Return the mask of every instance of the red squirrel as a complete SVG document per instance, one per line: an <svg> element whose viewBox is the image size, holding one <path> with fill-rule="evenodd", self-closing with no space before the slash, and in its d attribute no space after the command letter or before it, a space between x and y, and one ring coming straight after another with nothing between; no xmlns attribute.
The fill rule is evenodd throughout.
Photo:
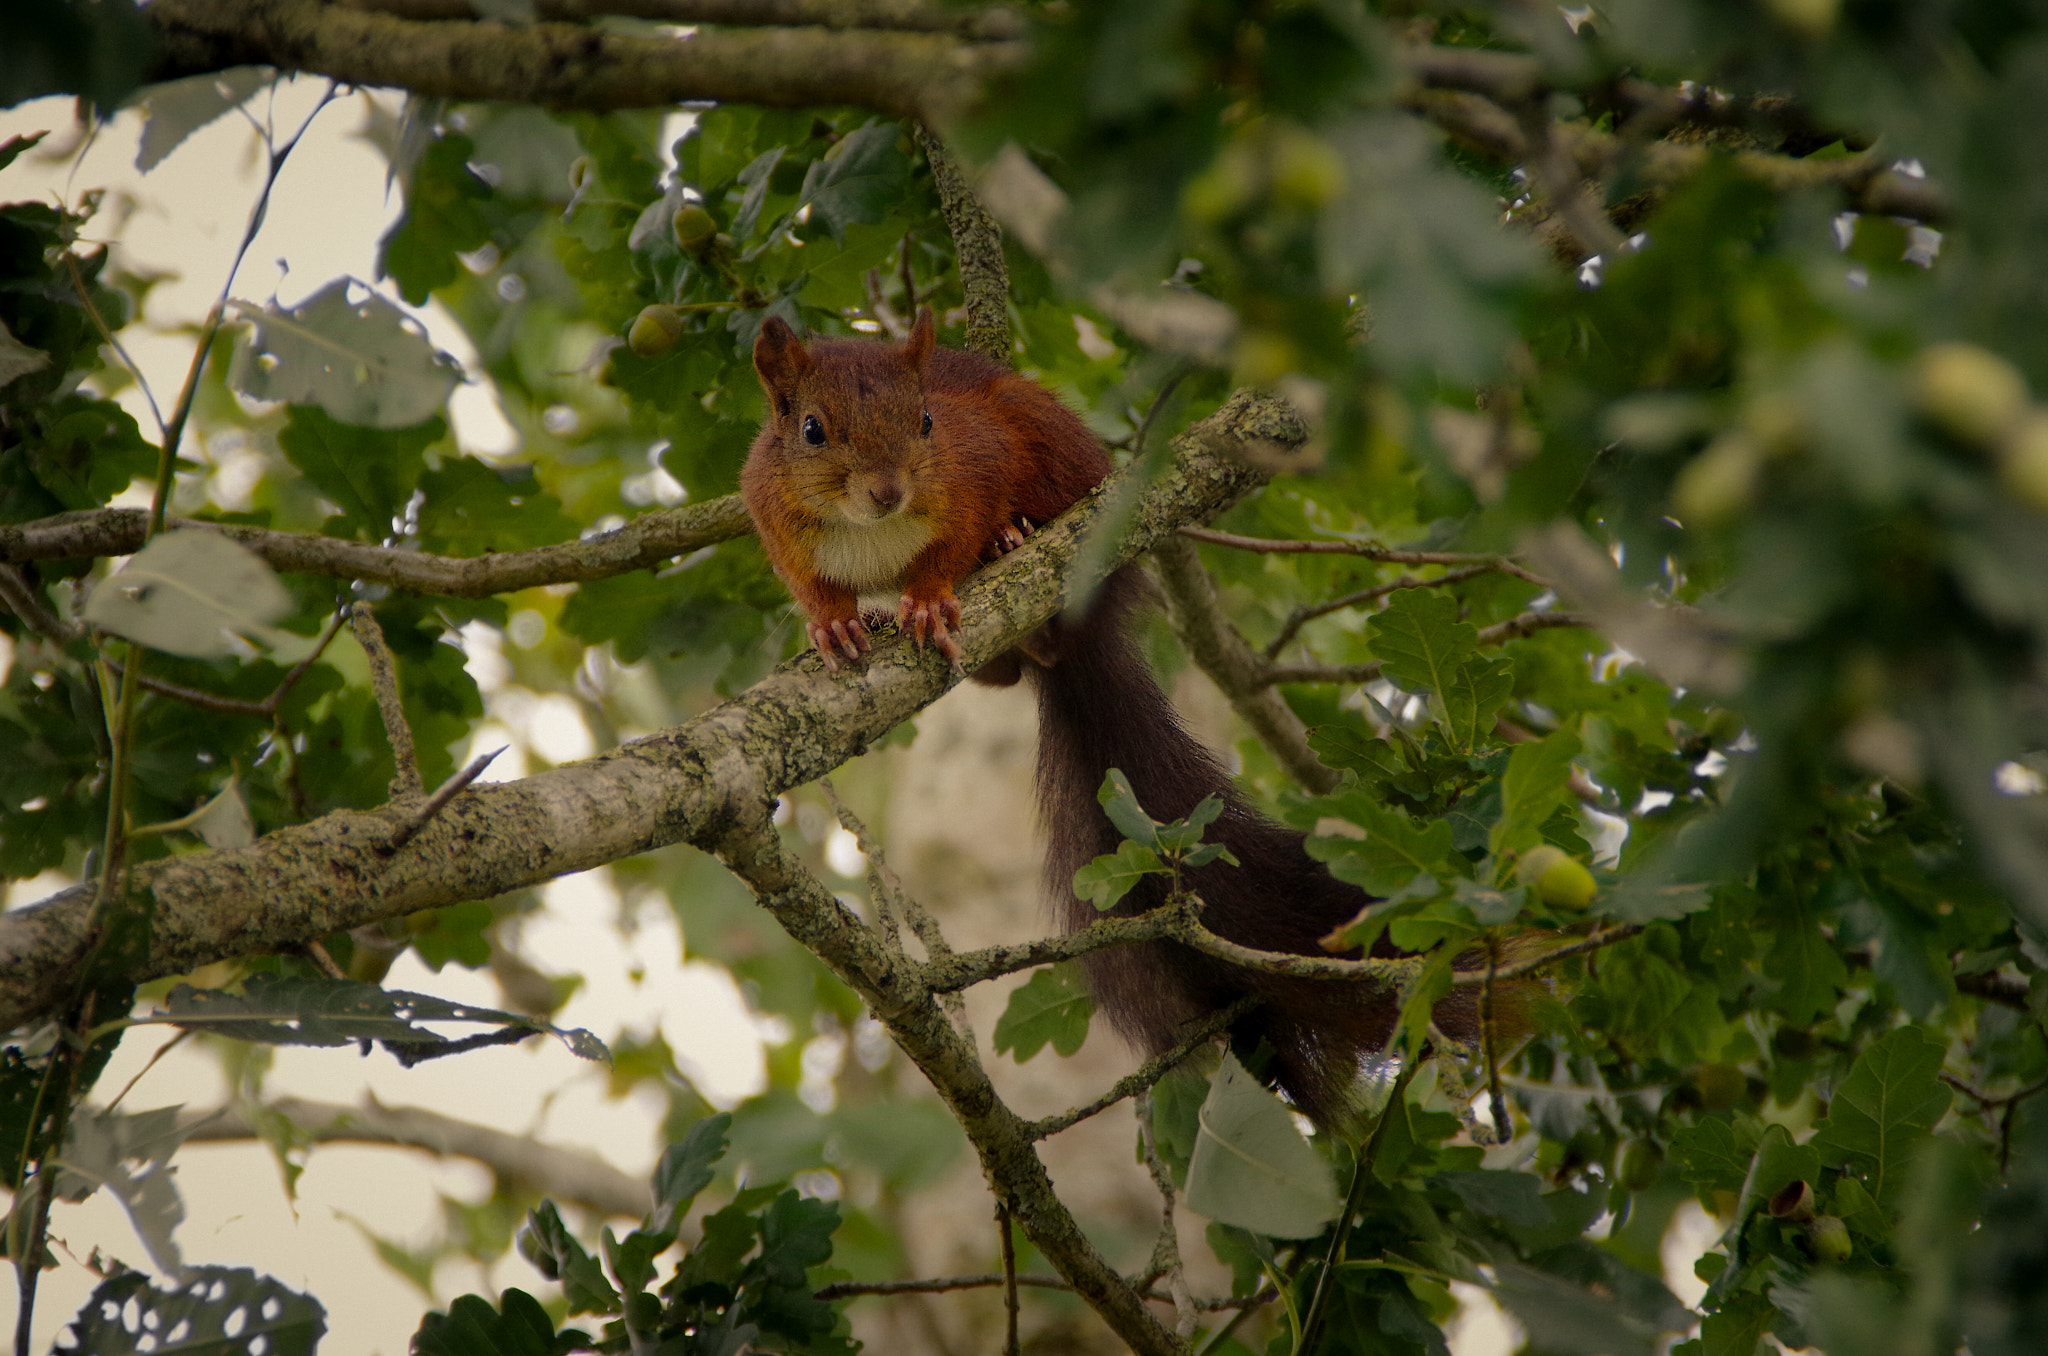
<svg viewBox="0 0 2048 1356"><path fill-rule="evenodd" d="M935 345L933 314L924 308L904 344L866 338L801 341L781 319L764 320L752 356L770 408L741 475L742 494L772 563L808 617L807 633L830 670L870 647L860 600L894 602L900 630L959 660L957 584L986 557L1019 546L1025 533L1069 507L1109 473L1111 460L1080 419L1044 388L988 359ZM1080 622L1060 620L974 676L996 684L1027 674L1037 692L1041 724L1036 794L1049 841L1045 882L1069 931L1101 916L1072 892L1074 872L1121 842L1096 797L1108 770L1122 769L1146 812L1162 822L1184 816L1213 794L1226 806L1204 837L1227 845L1240 864L1213 863L1190 873L1208 928L1232 941L1260 949L1327 958L1318 941L1374 899L1333 877L1304 851L1304 835L1269 820L1244 801L1215 757L1190 735L1127 634L1126 618L1145 590L1133 566L1111 575ZM1150 1054L1172 1047L1191 1023L1249 993L1263 999L1232 1032L1241 1049L1271 1046L1270 1076L1301 1109L1328 1126L1350 1120L1360 1059L1383 1046L1396 1019L1392 994L1353 983L1285 977L1224 963L1175 943L1153 942L1097 952L1081 960L1094 1000L1122 1035ZM1164 879L1148 876L1114 911L1128 916L1164 903ZM1469 1001L1438 1018L1469 1029Z"/></svg>

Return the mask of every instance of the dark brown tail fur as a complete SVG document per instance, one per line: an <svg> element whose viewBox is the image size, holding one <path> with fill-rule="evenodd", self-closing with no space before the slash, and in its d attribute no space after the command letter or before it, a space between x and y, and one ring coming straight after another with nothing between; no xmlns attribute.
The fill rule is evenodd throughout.
<svg viewBox="0 0 2048 1356"><path fill-rule="evenodd" d="M1209 795L1221 796L1226 808L1204 837L1228 846L1241 864L1215 863L1190 872L1209 929L1230 940L1260 949L1328 958L1318 939L1359 913L1374 897L1329 875L1304 849L1304 835L1271 821L1246 804L1215 757L1190 735L1128 635L1126 619L1143 594L1143 581L1129 566L1107 580L1088 616L1077 624L1056 622L1046 641L1059 658L1048 666L1026 664L1038 693L1041 727L1037 780L1039 811L1048 831L1047 885L1068 930L1085 926L1101 915L1071 889L1074 872L1095 857L1116 851L1121 836L1104 814L1096 793L1109 769L1122 769L1148 815L1163 822L1184 816ZM1393 1028L1397 1001L1390 991L1354 982L1311 980L1267 974L1220 962L1177 944L1160 941L1096 952L1082 960L1095 1001L1122 1035L1151 1054L1180 1040L1185 1025L1250 993L1264 999L1232 1033L1241 1044L1269 1043L1274 1058L1270 1073L1296 1106L1326 1126L1350 1121L1359 1059L1383 1046ZM1148 877L1112 911L1125 916L1157 908L1167 897L1164 877Z"/></svg>

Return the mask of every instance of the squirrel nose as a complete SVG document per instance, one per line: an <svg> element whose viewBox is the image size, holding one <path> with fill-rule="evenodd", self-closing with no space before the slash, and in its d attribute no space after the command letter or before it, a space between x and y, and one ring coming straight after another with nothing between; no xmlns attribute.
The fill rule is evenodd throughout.
<svg viewBox="0 0 2048 1356"><path fill-rule="evenodd" d="M893 483L879 483L870 487L868 493L871 500L878 508L886 512L894 509L902 503L904 496L901 486Z"/></svg>

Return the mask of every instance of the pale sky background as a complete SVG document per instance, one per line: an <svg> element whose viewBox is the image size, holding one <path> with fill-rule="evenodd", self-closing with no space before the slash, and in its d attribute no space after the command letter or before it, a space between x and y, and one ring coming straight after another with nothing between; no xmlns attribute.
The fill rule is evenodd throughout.
<svg viewBox="0 0 2048 1356"><path fill-rule="evenodd" d="M315 1150L292 1203L267 1147L189 1144L174 1159L188 1217L176 1234L188 1264L252 1265L319 1297L330 1313L325 1352L402 1356L426 1298L377 1259L356 1224L403 1244L423 1244L440 1229L439 1194L475 1201L489 1194L489 1174L473 1164L394 1149L326 1145ZM0 174L0 201L76 199L93 187L109 190L88 236L114 243L124 268L173 274L150 293L146 319L158 330L197 323L215 301L260 186L261 147L250 121L233 114L202 129L145 177L134 166L144 117L133 108L118 115L83 156L53 162L32 152ZM554 972L588 977L557 1021L603 1035L660 1029L702 1092L726 1105L764 1086L761 1035L723 968L683 961L680 934L665 904L638 910L630 937L616 926L622 904L606 871L554 881L523 935ZM351 1104L370 1094L389 1104L419 1106L597 1153L631 1174L651 1172L662 1106L652 1092L618 1103L605 1098L605 1074L552 1041L531 1041L404 1070L382 1052L363 1059L351 1050L280 1049L266 1085L269 1092ZM286 166L231 294L242 301L293 305L338 275L376 282L376 243L398 213L381 155L355 135L365 120L364 94L326 107ZM572 701L505 687L503 665L486 642L472 663L499 719L479 734L479 745L515 744L485 776L521 776L524 747L555 763L596 751ZM139 1266L148 1260L118 1204L101 1192L79 1206L58 1205L52 1222L60 1253L83 1259L97 1247ZM219 1105L226 1089L213 1059L181 1047L145 1074L122 1108ZM131 327L122 340L168 408L191 360L190 338ZM466 450L489 456L516 452L515 435L484 388L468 386L455 397L455 431ZM502 1000L489 976L451 964L436 975L407 953L386 985L495 1006ZM483 1276L475 1266L445 1265L436 1276L436 1301L515 1285L545 1296L551 1286L513 1253ZM97 1280L70 1262L42 1278L36 1315L39 1346L51 1342ZM49 129L41 150L78 144L70 99L46 99L0 113L0 139ZM104 1104L131 1080L172 1032L142 1029L125 1038L93 1097ZM281 90L273 116L281 139L301 123L325 84L306 80ZM433 305L418 312L435 343L473 368L473 353L459 327ZM5 902L24 904L70 882L52 875L16 885ZM0 1290L0 1330L12 1333L17 1309L11 1267ZM155 423L133 388L122 397L150 436ZM262 118L265 97L246 106ZM12 658L0 639L0 667Z"/></svg>
<svg viewBox="0 0 2048 1356"><path fill-rule="evenodd" d="M490 1190L484 1169L402 1150L331 1146L314 1149L295 1202L286 1197L276 1164L263 1146L188 1145L173 1159L188 1216L176 1235L188 1263L254 1266L320 1298L331 1324L322 1350L352 1356L402 1356L427 1298L376 1259L361 1229L413 1246L436 1236L440 1194L476 1201ZM174 275L150 293L147 320L160 330L196 323L214 302L260 184L261 146L247 119L230 115L197 133L145 178L133 167L143 118L131 108L105 127L81 161L30 155L0 174L0 201L76 199L89 188L110 190L89 236L115 243L125 268ZM578 972L588 979L556 1021L605 1036L659 1028L702 1093L725 1106L763 1086L761 1029L721 967L684 961L680 935L665 905L636 910L632 930L620 930L621 902L605 870L559 880L544 889L545 910L524 924L528 948L556 973ZM531 1041L404 1070L384 1054L281 1048L266 1084L269 1092L351 1104L370 1094L387 1104L420 1106L594 1152L634 1175L652 1170L661 1109L652 1092L621 1102L606 1100L604 1074L551 1041ZM354 94L326 108L287 165L231 294L245 302L293 304L339 275L374 283L376 242L397 214L381 156L357 136L368 96ZM488 635L472 637L472 665L494 713L477 746L515 745L485 776L522 776L526 748L555 763L596 751L572 701L508 687ZM44 1277L37 1307L38 1348L49 1344L96 1282L80 1262L97 1247L139 1266L147 1259L119 1206L102 1192L78 1206L57 1206L52 1229L66 1264ZM214 1061L181 1046L141 1078L122 1107L218 1106L226 1091ZM516 453L516 437L485 388L469 386L455 397L454 428L465 449L485 456ZM435 1276L434 1302L515 1285L545 1296L552 1288L513 1252L489 1270L446 1263ZM167 407L191 357L188 336L131 330L122 338ZM451 965L435 975L408 953L386 984L494 1006L501 998L488 976ZM51 99L0 112L0 137L50 129L45 146L76 147L71 100ZM1716 1232L1708 1216L1691 1206L1667 1248L1667 1277L1685 1300L1700 1294L1689 1265ZM1456 1356L1491 1356L1509 1340L1489 1298L1468 1288L1468 1310L1451 1337ZM136 1077L171 1032L143 1029L126 1037L93 1097L103 1104ZM299 125L325 85L307 80L281 90L272 116L281 138ZM432 305L418 312L437 345L474 367L463 332ZM70 882L51 876L15 886L5 903L24 904ZM0 1284L0 1331L13 1331L15 1298L11 1267ZM155 425L134 391L123 395L147 432ZM0 638L0 673L12 657ZM262 95L247 107L264 117Z"/></svg>

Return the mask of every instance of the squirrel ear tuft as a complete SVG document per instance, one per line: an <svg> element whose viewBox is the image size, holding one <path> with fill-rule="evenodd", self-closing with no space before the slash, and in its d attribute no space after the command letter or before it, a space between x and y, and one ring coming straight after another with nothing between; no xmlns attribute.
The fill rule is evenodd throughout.
<svg viewBox="0 0 2048 1356"><path fill-rule="evenodd" d="M786 416L791 410L797 381L810 364L808 352L787 323L778 317L770 315L763 320L754 343L753 363L765 391L778 413Z"/></svg>
<svg viewBox="0 0 2048 1356"><path fill-rule="evenodd" d="M905 356L914 367L921 369L927 361L935 345L935 322L932 309L929 305L920 307L904 349Z"/></svg>

